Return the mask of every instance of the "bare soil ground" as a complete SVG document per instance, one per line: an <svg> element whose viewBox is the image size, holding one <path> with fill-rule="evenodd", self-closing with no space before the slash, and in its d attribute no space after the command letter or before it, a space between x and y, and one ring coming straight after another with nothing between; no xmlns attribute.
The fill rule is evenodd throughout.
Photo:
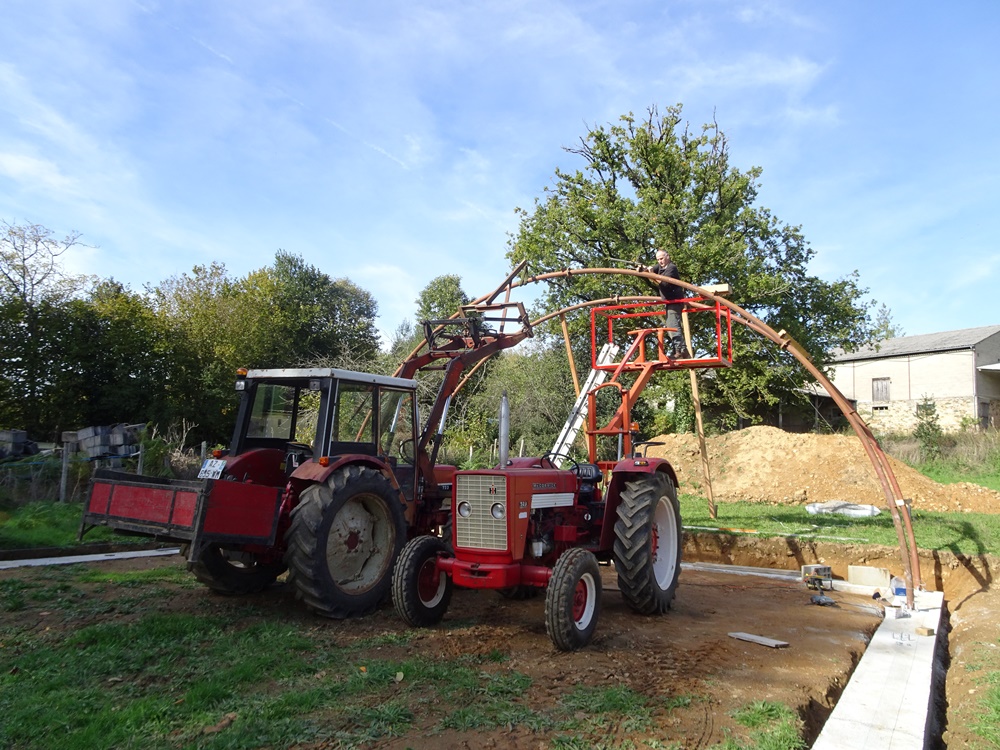
<svg viewBox="0 0 1000 750"><path fill-rule="evenodd" d="M735 726L731 712L753 700L773 700L796 708L811 742L830 713L880 618L871 599L834 592L835 607L812 606L811 593L802 584L684 570L673 610L663 617L642 617L631 612L618 596L613 568L603 568L605 593L597 635L589 648L569 654L556 651L545 634L542 599L510 602L491 592L457 591L442 627L420 631L410 642L380 648L379 658L402 660L417 655L446 658L464 654L486 654L499 650L510 658L489 668L521 672L533 678L530 689L518 699L532 706L553 706L575 686L628 686L648 697L691 697L690 705L655 712L655 728L638 731L620 722L606 728L605 746L708 748L723 740ZM832 499L884 505L865 455L855 440L841 436L792 435L769 428L754 428L710 440L716 498L789 504ZM945 552L922 552L921 568L926 587L944 591L952 626L947 641L950 662L942 708L944 732L940 747L976 747L977 739L968 726L976 718L978 691L971 656L980 643L1000 644L1000 589L991 586L999 560L988 555L958 556ZM804 563L830 564L836 576L846 578L849 563L899 569L898 549L713 534L686 534L683 560L704 561L796 570ZM382 742L383 748L545 748L556 738L520 727L491 732L459 732L434 730L450 706L431 706L407 736ZM342 642L407 630L389 606L362 620L338 622L312 617L279 585L256 599L264 614L329 630ZM1000 495L974 486L939 486L900 464L893 464L902 488L916 506L935 510L1000 512ZM692 436L661 436L665 445L655 450L676 464L684 491L696 491L702 473L696 442ZM217 596L205 589L175 586L164 605L174 611L236 611L239 601ZM35 617L40 628L80 627L79 619L62 625L32 609L0 615L0 625ZM774 649L730 638L737 630L789 642L788 648ZM183 564L178 557L101 564L124 568ZM11 575L32 575L23 569Z"/></svg>
<svg viewBox="0 0 1000 750"><path fill-rule="evenodd" d="M628 687L651 699L691 698L690 705L654 712L655 727L638 731L619 721L608 728L604 746L712 748L736 728L731 712L752 701L771 700L795 707L804 723L807 741L815 738L838 699L880 618L877 604L867 597L833 592L835 607L813 606L812 593L799 583L684 569L674 608L663 617L642 617L627 609L618 593L614 569L603 568L604 599L597 635L589 648L573 653L557 652L545 634L542 598L512 602L493 593L458 590L441 627L419 631L409 642L382 646L372 658L405 661L416 656L445 659L501 653L510 658L484 669L527 674L533 683L519 700L534 708L551 709L575 686ZM950 634L951 667L947 677L947 730L939 747L977 747L968 724L978 718L975 702L982 687L975 681L973 651L981 643L999 643L1000 632L995 615L1000 599L997 589L989 589L996 558L961 559L929 554L921 558L927 581L937 580L947 592L954 627ZM254 598L221 597L204 588L163 584L168 592L153 605L162 611L273 618L297 624L305 630L322 629L339 644L408 630L388 605L369 618L341 623L309 615L282 584ZM899 553L894 548L867 548L714 535L685 535L684 559L790 569L815 561L832 566L836 575L861 554L874 566L893 566ZM382 748L546 748L556 735L517 727L496 731L440 731L436 725L458 706L434 705L421 715L410 733L374 746ZM78 614L64 622L40 604L18 612L0 614L0 628L12 624L67 631L110 618L133 619L148 611L125 614L111 609L84 622ZM124 570L185 564L179 556L98 563L101 568ZM744 632L788 642L788 648L774 649L729 637L730 632ZM105 586L93 596L108 598L130 593ZM37 569L25 568L4 572L13 577L32 576ZM314 745L301 750L319 750L333 745Z"/></svg>
<svg viewBox="0 0 1000 750"><path fill-rule="evenodd" d="M793 504L837 500L885 507L885 500L866 454L856 438L843 435L792 434L770 427L756 427L707 439L714 496L718 502L735 501ZM944 591L950 626L947 636L948 668L944 700L946 705L942 746L958 748L984 746L968 726L979 717L978 701L983 687L976 683L975 652L983 644L1000 646L1000 623L995 614L1000 606L1000 588L993 584L1000 558L987 554L969 555L920 551L921 575L927 589ZM900 570L898 549L703 535L687 535L684 560L706 560L745 565L795 569L806 563L830 564L835 576L846 578L850 563ZM1000 513L1000 493L969 483L940 485L897 460L889 459L902 491L916 509L952 512ZM663 435L654 439L664 445L651 448L649 454L669 458L678 474L682 492L704 493L703 471L697 438L692 435Z"/></svg>
<svg viewBox="0 0 1000 750"><path fill-rule="evenodd" d="M880 619L877 607L866 597L833 593L837 606L821 607L810 604L811 592L799 583L684 570L673 610L664 616L646 618L629 610L618 593L613 567L602 568L604 598L597 635L588 649L571 653L557 652L544 632L544 597L514 602L488 591L457 590L442 626L420 631L410 641L380 647L373 658L404 661L416 657L450 659L465 655L505 654L509 659L483 669L523 673L531 677L531 687L518 700L535 709L555 707L574 686L628 687L662 705L670 698L691 699L689 705L654 712L655 726L639 730L626 726L619 715L601 739L611 748L630 740L637 747L711 748L737 727L730 713L753 700L777 701L799 709L811 739L829 714ZM517 727L491 732L439 730L436 725L459 706L435 705L420 715L410 733L375 745L381 748L545 748L555 739L554 734ZM325 628L338 644L409 630L388 605L366 619L334 622L309 615L281 584L253 598L259 616L280 618L300 624L305 629ZM174 586L154 606L175 612L249 615L245 600L219 596L206 589ZM0 626L31 621L41 630L76 629L86 624L77 617L63 623L39 607L0 615ZM183 565L179 556L98 563L102 569L129 569ZM787 648L776 649L731 638L729 632L744 632L788 642ZM92 623L107 617L139 617L138 613L94 615ZM18 569L10 575L31 576L33 569ZM95 596L116 596L107 587Z"/></svg>

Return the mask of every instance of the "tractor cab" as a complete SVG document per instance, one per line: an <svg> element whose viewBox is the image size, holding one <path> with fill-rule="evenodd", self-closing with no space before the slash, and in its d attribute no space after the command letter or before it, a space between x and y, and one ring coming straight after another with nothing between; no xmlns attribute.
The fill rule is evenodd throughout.
<svg viewBox="0 0 1000 750"><path fill-rule="evenodd" d="M411 501L416 488L413 447L418 431L414 380L330 368L240 370L235 388L243 395L228 456L240 456L254 451L281 452L279 474L285 477L311 475L348 456L367 457L383 462L392 468L404 496Z"/></svg>

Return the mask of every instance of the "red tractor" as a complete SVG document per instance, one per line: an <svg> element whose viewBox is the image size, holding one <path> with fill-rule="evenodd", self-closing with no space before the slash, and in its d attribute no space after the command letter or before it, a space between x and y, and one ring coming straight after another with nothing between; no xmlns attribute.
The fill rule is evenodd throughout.
<svg viewBox="0 0 1000 750"><path fill-rule="evenodd" d="M614 563L622 596L632 609L643 614L663 613L670 607L678 583L682 538L676 474L666 459L641 457L634 452L630 407L655 370L731 365L728 309L689 298L686 312L715 312L717 340L716 350L700 357L676 360L663 351L670 332L657 323L663 315L661 306L617 305L592 311L592 329L597 332L607 320L607 340L612 342L615 324L627 323L627 351L618 363L598 362L595 332L593 366L613 373L611 379L586 393L588 461L560 469L563 457L550 454L535 458L508 458L502 447L499 465L490 470L458 471L453 476L451 541L429 536L413 538L403 549L395 567L392 591L396 611L411 626L427 626L439 623L448 608L453 585L477 589L494 589L518 598L545 588L545 627L556 648L573 651L588 644L594 634L601 605L601 577L599 563ZM598 429L595 403L598 390L614 388L622 402L607 426ZM597 461L599 437L618 437L619 455L614 461ZM505 445L506 405L501 406L501 446ZM624 371L636 375L628 388L618 380Z"/></svg>
<svg viewBox="0 0 1000 750"><path fill-rule="evenodd" d="M448 524L455 467L436 463L447 406L468 367L532 335L527 316L519 302L469 307L468 316L427 326L427 347L407 360L394 377L327 368L241 370L235 383L242 398L230 449L204 462L197 480L167 480L104 469L95 472L79 535L100 524L124 532L180 543L193 575L212 589L233 595L263 590L287 569L297 596L313 611L336 619L370 613L389 593L392 568L405 541L412 536L436 533ZM439 391L421 430L414 375L423 368L444 370ZM519 331L504 333L504 326L520 323Z"/></svg>

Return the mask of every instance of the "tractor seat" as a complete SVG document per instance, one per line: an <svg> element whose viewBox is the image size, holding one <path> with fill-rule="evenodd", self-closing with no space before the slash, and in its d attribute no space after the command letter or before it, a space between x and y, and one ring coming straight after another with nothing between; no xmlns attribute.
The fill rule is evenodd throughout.
<svg viewBox="0 0 1000 750"><path fill-rule="evenodd" d="M600 469L597 465L588 463L583 463L572 466L570 470L574 472L581 481L596 484L602 482L604 477Z"/></svg>

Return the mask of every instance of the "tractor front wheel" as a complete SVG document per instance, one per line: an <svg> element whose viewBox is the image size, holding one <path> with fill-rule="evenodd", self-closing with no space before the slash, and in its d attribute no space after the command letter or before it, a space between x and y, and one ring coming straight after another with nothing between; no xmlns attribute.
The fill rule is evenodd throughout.
<svg viewBox="0 0 1000 750"><path fill-rule="evenodd" d="M353 465L342 468L331 475L325 483L311 485L302 492L299 504L292 510L285 559L289 568L289 580L295 588L297 598L302 599L310 609L321 615L339 619L365 615L373 611L389 593L392 569L406 538L406 524L400 499L388 480L373 468Z"/></svg>
<svg viewBox="0 0 1000 750"><path fill-rule="evenodd" d="M285 564L279 560L273 561L264 561L255 553L226 549L214 544L206 547L202 550L197 562L189 563L188 567L198 580L216 592L229 595L240 595L259 592L271 585L286 568Z"/></svg>
<svg viewBox="0 0 1000 750"><path fill-rule="evenodd" d="M453 556L449 547L441 538L434 536L421 536L413 539L405 545L396 564L393 575L392 594L394 606L400 617L410 625L416 627L426 627L439 623L447 610L452 595L453 583L450 577L435 564L440 555Z"/></svg>
<svg viewBox="0 0 1000 750"><path fill-rule="evenodd" d="M592 639L598 620L602 590L600 572L596 557L590 552L581 548L571 548L562 554L557 561L548 584L545 605L546 630L554 645L562 651L572 651L586 646Z"/></svg>
<svg viewBox="0 0 1000 750"><path fill-rule="evenodd" d="M680 571L681 547L681 522L679 506L673 482L665 473L642 475L626 484L621 494L615 531L616 538L613 549L613 557L618 576L619 587L626 602L634 610L643 614L660 614L668 610L674 597Z"/></svg>

